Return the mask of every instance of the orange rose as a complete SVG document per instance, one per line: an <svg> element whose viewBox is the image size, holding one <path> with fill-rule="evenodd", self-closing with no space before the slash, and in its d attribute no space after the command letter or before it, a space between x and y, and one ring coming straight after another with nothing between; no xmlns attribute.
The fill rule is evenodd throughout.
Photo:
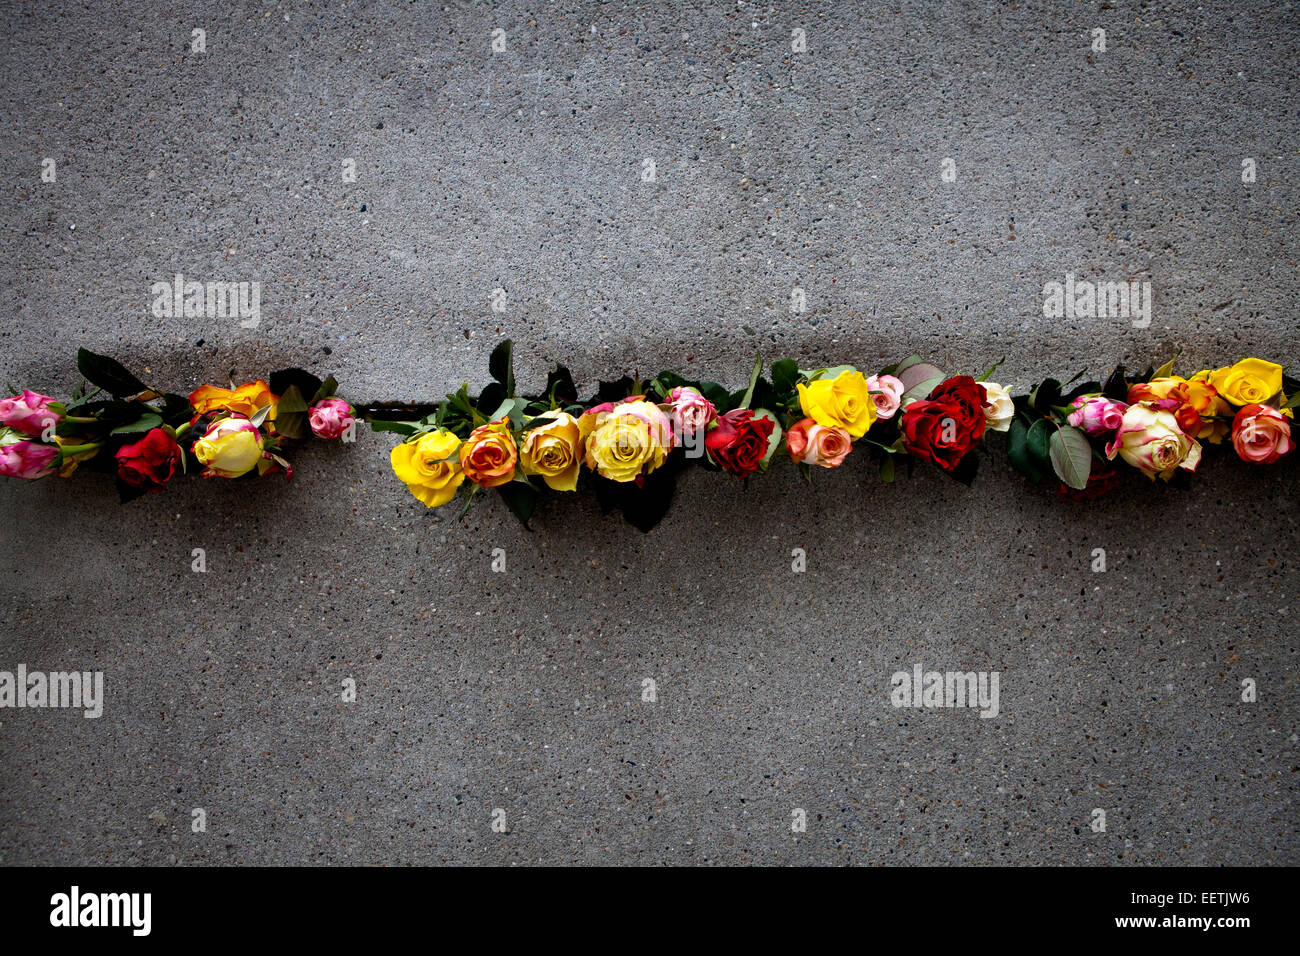
<svg viewBox="0 0 1300 956"><path fill-rule="evenodd" d="M200 416L216 411L225 410L251 418L260 408L278 402L279 398L271 392L266 382L259 380L246 383L233 390L204 384L189 396L190 404L194 407L196 416Z"/></svg>
<svg viewBox="0 0 1300 956"><path fill-rule="evenodd" d="M1180 404L1172 410L1178 423L1189 436L1200 439L1208 438L1216 442L1221 440L1226 431L1226 425L1214 422L1214 417L1231 414L1233 410L1219 395L1216 389L1205 380L1188 380L1175 376L1170 376L1132 385L1129 390L1128 404L1158 401L1176 401Z"/></svg>
<svg viewBox="0 0 1300 956"><path fill-rule="evenodd" d="M1203 418L1221 415L1233 415L1233 408L1219 394L1216 388L1205 381L1191 380L1187 383L1190 403L1196 408Z"/></svg>
<svg viewBox="0 0 1300 956"><path fill-rule="evenodd" d="M1171 377L1154 379L1147 383L1136 383L1130 386L1127 399L1127 404L1136 404L1142 401L1156 401L1171 397L1171 392L1177 392L1178 386L1186 384L1182 379ZM1184 388L1179 395L1186 397L1187 392Z"/></svg>
<svg viewBox="0 0 1300 956"><path fill-rule="evenodd" d="M482 487L495 487L513 480L517 456L517 447L510 430L508 419L503 418L475 428L459 449L461 468L466 478Z"/></svg>

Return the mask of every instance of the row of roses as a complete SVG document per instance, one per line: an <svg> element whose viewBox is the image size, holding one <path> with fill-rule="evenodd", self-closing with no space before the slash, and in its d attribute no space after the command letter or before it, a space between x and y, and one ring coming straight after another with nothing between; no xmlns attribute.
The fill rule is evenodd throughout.
<svg viewBox="0 0 1300 956"><path fill-rule="evenodd" d="M287 441L311 434L323 439L337 439L353 433L356 421L353 406L334 394L337 384L332 378L322 381L298 369L285 370L271 377L282 381L278 392L263 379L228 388L203 385L187 397L163 392L145 385L116 361L82 349L77 362L86 380L67 404L28 389L0 401L0 475L26 479L71 475L84 466L113 472L124 500L146 492L160 492L177 474L194 469L206 477L237 478L248 474L281 472L291 478L292 468L279 452Z"/></svg>
<svg viewBox="0 0 1300 956"><path fill-rule="evenodd" d="M1253 358L1184 378L1173 375L1172 363L1131 383L1119 368L1106 383L1046 381L1026 395L1013 396L1006 387L987 379L998 366L981 376L947 375L915 356L871 375L849 366L803 371L788 360L772 364L769 379L758 361L746 391L731 393L713 383L690 382L665 371L649 383L605 383L595 405L573 404L577 393L561 394L556 385L571 384L562 366L552 374L547 393L527 399L515 396L508 341L493 356L495 383L474 401L463 388L419 422L372 422L372 426L403 433L406 439L390 451L393 472L429 508L449 503L461 488L499 488L521 518L530 513L537 479L554 491L574 491L584 468L600 481L640 484L677 456L745 478L766 469L780 449L802 469L840 467L856 446L863 445L880 464L882 477L892 481L895 455L927 461L968 482L974 473L976 447L987 431L1007 432L1012 462L1035 481L1054 472L1065 494L1091 497L1112 487L1117 457L1152 479L1196 469L1203 439L1217 444L1227 436L1243 461L1270 464L1295 449L1290 427L1296 396L1285 395L1282 365Z"/></svg>
<svg viewBox="0 0 1300 956"><path fill-rule="evenodd" d="M638 488L691 461L744 478L765 470L781 450L810 477L812 468L837 468L860 446L879 464L883 480L893 480L896 456L929 462L968 483L978 462L975 450L987 431L1006 432L1010 463L1035 482L1055 473L1063 494L1090 498L1115 486L1117 458L1154 480L1196 470L1205 440L1216 445L1228 438L1241 460L1269 464L1293 451L1292 418L1300 387L1278 364L1253 358L1184 378L1173 374L1173 362L1130 381L1118 368L1105 383L1046 380L1022 396L988 379L998 365L978 377L946 374L915 356L870 375L850 366L801 371L793 361L756 362L747 389L735 392L665 371L646 384L627 379L602 384L594 400L581 404L567 370L557 366L541 395L516 395L509 341L494 350L489 366L495 381L474 398L462 387L418 421L391 421L378 409L367 414L373 429L403 433L405 440L390 451L392 468L416 498L432 508L447 503L462 489L498 488L516 514L526 520L539 487L573 492L584 469L600 484ZM87 380L67 405L30 389L0 401L0 474L24 478L71 474L84 463L115 472L123 498L161 489L181 470L228 478L293 470L279 452L286 441L306 437L351 440L359 412L335 394L338 383L292 368L234 388L203 386L185 397L147 387L112 359L81 350L77 362ZM672 488L660 479L640 499Z"/></svg>
<svg viewBox="0 0 1300 956"><path fill-rule="evenodd" d="M889 421L902 407L906 449L949 470L969 452L988 424L1002 428L1009 417L1009 398L1000 386L984 386L963 375L943 381L925 400L902 405L904 384L893 375L865 376L855 369L840 369L832 378L824 371L796 387L802 416L783 428L773 411L740 407L722 412L697 387L675 386L657 403L640 394L592 406L576 415L558 408L542 410L516 430L508 414L477 425L464 440L441 425L419 431L390 452L394 473L430 508L448 502L464 481L488 488L538 475L553 491L576 491L581 464L603 478L618 482L636 481L657 470L675 448L697 451L722 470L742 479L767 468L783 434L788 455L797 464L830 468L841 466L856 440L863 438L877 421Z"/></svg>

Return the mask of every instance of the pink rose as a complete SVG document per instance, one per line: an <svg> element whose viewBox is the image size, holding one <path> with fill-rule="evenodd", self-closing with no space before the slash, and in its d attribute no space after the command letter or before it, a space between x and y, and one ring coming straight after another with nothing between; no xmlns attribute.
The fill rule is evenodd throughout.
<svg viewBox="0 0 1300 956"><path fill-rule="evenodd" d="M891 375L868 376L866 380L870 395L876 407L876 416L878 420L890 420L897 412L900 406L902 396L906 389L904 383L899 379Z"/></svg>
<svg viewBox="0 0 1300 956"><path fill-rule="evenodd" d="M1241 459L1248 462L1263 464L1271 464L1295 449L1290 422L1278 409L1258 404L1251 404L1242 407L1235 415L1232 425L1232 441L1234 448Z"/></svg>
<svg viewBox="0 0 1300 956"><path fill-rule="evenodd" d="M1068 418L1069 424L1084 431L1088 436L1097 436L1120 428L1127 404L1098 396L1079 396L1073 400L1072 406L1075 410L1069 413Z"/></svg>
<svg viewBox="0 0 1300 956"><path fill-rule="evenodd" d="M787 450L794 462L829 468L837 467L842 463L852 447L852 438L844 428L819 426L812 418L805 418L790 428L786 435Z"/></svg>
<svg viewBox="0 0 1300 956"><path fill-rule="evenodd" d="M58 447L25 440L0 442L0 476L28 479L33 479L45 476L50 470L58 453Z"/></svg>
<svg viewBox="0 0 1300 956"><path fill-rule="evenodd" d="M332 397L320 400L309 411L309 420L311 429L316 436L325 439L338 439L355 421L352 408L349 403L339 398Z"/></svg>
<svg viewBox="0 0 1300 956"><path fill-rule="evenodd" d="M717 408L694 387L680 386L670 390L665 403L669 405L675 435L680 439L701 433L718 417Z"/></svg>
<svg viewBox="0 0 1300 956"><path fill-rule="evenodd" d="M0 401L0 425L8 426L33 436L40 436L49 424L58 424L63 417L48 407L54 398L24 389L21 395L14 396Z"/></svg>
<svg viewBox="0 0 1300 956"><path fill-rule="evenodd" d="M1201 457L1201 445L1184 432L1172 411L1155 407L1154 403L1143 403L1128 406L1123 413L1121 424L1106 449L1106 457L1113 460L1118 454L1152 480L1158 475L1168 481L1178 468L1195 472Z"/></svg>

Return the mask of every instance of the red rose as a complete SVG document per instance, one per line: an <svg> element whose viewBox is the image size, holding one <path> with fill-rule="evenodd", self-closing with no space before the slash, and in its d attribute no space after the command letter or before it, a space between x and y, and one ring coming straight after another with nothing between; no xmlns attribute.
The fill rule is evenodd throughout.
<svg viewBox="0 0 1300 956"><path fill-rule="evenodd" d="M738 477L747 477L755 472L767 455L770 439L775 427L775 421L767 417L755 418L752 409L735 409L719 416L714 427L705 436L705 445L710 455L724 470Z"/></svg>
<svg viewBox="0 0 1300 956"><path fill-rule="evenodd" d="M166 482L172 478L181 459L182 452L179 446L167 432L160 428L154 428L137 442L121 446L115 454L119 478L131 487L152 492L161 492Z"/></svg>
<svg viewBox="0 0 1300 956"><path fill-rule="evenodd" d="M986 395L984 387L968 376L957 376L944 381L932 391L929 399L911 402L903 410L902 428L907 449L913 456L931 461L947 471L953 470L985 432L983 405Z"/></svg>
<svg viewBox="0 0 1300 956"><path fill-rule="evenodd" d="M951 402L956 406L961 423L973 431L973 438L978 440L983 434L986 420L982 406L988 396L983 385L974 381L970 376L956 376L943 382L932 391L928 398L931 401Z"/></svg>

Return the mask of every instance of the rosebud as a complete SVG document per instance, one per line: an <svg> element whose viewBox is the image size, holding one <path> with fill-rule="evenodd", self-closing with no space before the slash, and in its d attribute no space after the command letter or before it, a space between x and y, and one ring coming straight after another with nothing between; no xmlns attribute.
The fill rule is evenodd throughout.
<svg viewBox="0 0 1300 956"><path fill-rule="evenodd" d="M1073 410L1068 415L1069 424L1084 431L1090 437L1114 431L1120 427L1127 404L1098 396L1079 396L1072 401Z"/></svg>
<svg viewBox="0 0 1300 956"><path fill-rule="evenodd" d="M62 421L63 416L50 408L53 398L25 389L20 394L0 401L0 424L20 431L30 436L41 436L48 426L57 424Z"/></svg>
<svg viewBox="0 0 1300 956"><path fill-rule="evenodd" d="M53 473L51 469L58 452L58 447L28 440L12 429L4 429L0 434L0 476L28 479L41 478Z"/></svg>
<svg viewBox="0 0 1300 956"><path fill-rule="evenodd" d="M343 399L332 397L321 400L311 407L308 415L311 429L317 437L330 440L339 438L355 421L352 407Z"/></svg>

